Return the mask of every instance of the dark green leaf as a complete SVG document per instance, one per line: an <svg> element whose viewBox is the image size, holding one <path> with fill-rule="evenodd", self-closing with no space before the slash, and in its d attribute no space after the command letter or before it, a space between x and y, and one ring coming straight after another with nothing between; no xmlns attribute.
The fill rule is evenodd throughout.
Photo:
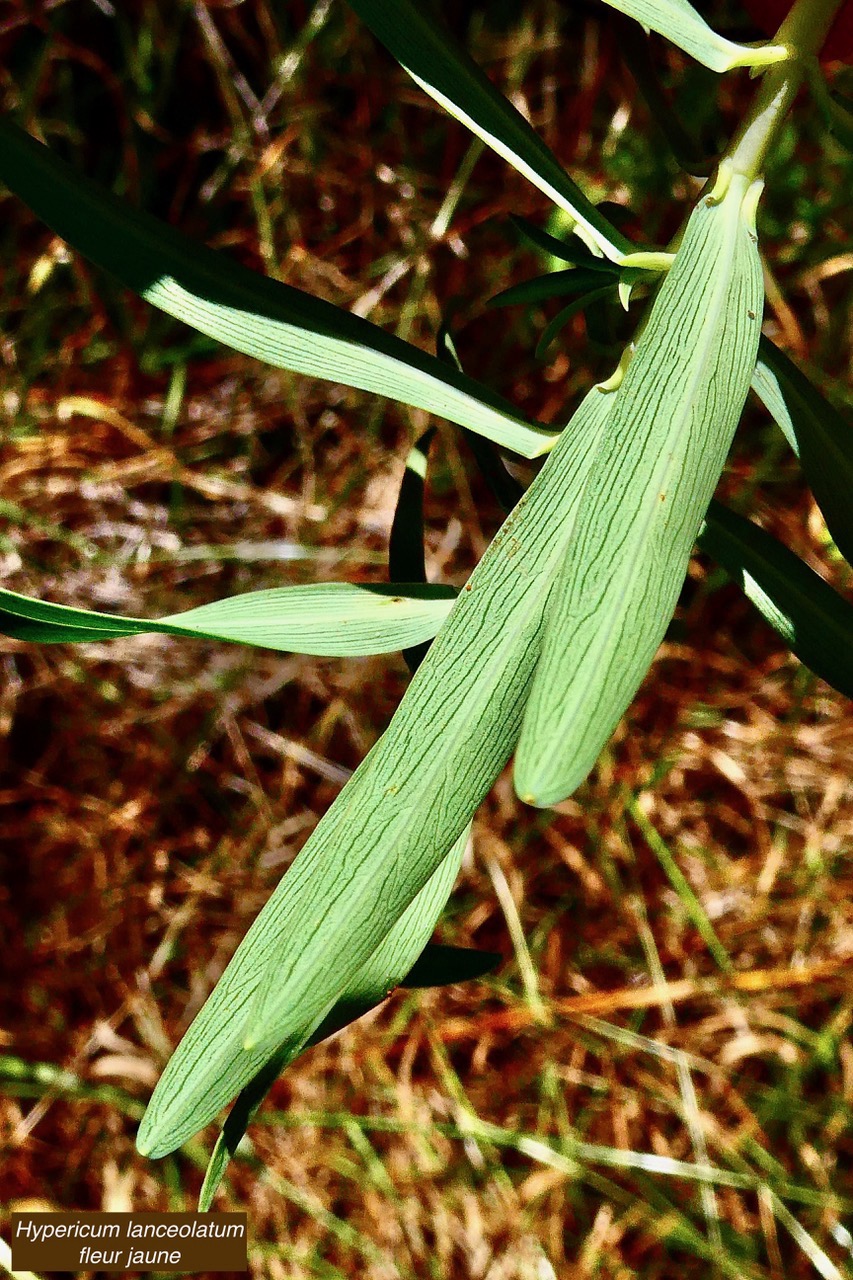
<svg viewBox="0 0 853 1280"><path fill-rule="evenodd" d="M488 300L487 307L494 308L542 302L556 297L571 296L601 288L602 282L602 273L589 268L573 268L568 270L549 272L510 287Z"/></svg>
<svg viewBox="0 0 853 1280"><path fill-rule="evenodd" d="M660 131L680 167L690 174L708 176L713 170L714 160L703 151L691 136L675 113L669 98L662 85L656 64L651 55L649 38L640 25L633 20L620 15L613 19L619 51L634 79L654 123Z"/></svg>
<svg viewBox="0 0 853 1280"><path fill-rule="evenodd" d="M521 487L509 472L497 447L484 438L463 428L463 434L477 464L503 511L508 514L518 502L523 491ZM437 353L440 359L452 364L461 371L462 366L448 322L444 321L438 330Z"/></svg>
<svg viewBox="0 0 853 1280"><path fill-rule="evenodd" d="M853 428L781 350L767 338L762 336L752 386L786 436L799 457L804 474L836 545L848 561L853 563Z"/></svg>
<svg viewBox="0 0 853 1280"><path fill-rule="evenodd" d="M480 977L496 968L504 958L498 953L438 944L429 944L400 985L407 988L426 988L454 984Z"/></svg>
<svg viewBox="0 0 853 1280"><path fill-rule="evenodd" d="M521 215L510 215L510 220L522 237L541 252L575 266L597 271L604 274L617 275L620 267L608 259L598 258L576 237L570 242L559 239Z"/></svg>
<svg viewBox="0 0 853 1280"><path fill-rule="evenodd" d="M724 568L766 620L782 637L804 664L835 688L853 698L853 606L836 592L793 552L760 527L715 501L711 505L699 537L699 545Z"/></svg>
<svg viewBox="0 0 853 1280"><path fill-rule="evenodd" d="M607 298L615 298L615 289L611 284L606 287L599 288L585 294L558 312L547 325L542 334L537 345L535 354L538 359L545 359L552 344L564 327L577 315L585 311L590 307Z"/></svg>
<svg viewBox="0 0 853 1280"><path fill-rule="evenodd" d="M435 432L431 427L418 439L407 458L389 538L389 578L392 583L408 580L426 582L424 543L424 513L423 506L429 447ZM404 658L412 673L416 671L428 649L429 642L403 650Z"/></svg>

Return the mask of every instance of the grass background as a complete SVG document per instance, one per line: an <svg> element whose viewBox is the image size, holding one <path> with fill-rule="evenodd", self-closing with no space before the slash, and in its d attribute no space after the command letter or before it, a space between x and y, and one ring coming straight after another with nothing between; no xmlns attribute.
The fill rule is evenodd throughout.
<svg viewBox="0 0 853 1280"><path fill-rule="evenodd" d="M216 1207L249 1210L253 1275L481 1278L848 1275L853 1177L853 906L853 730L846 701L804 670L708 562L697 557L659 661L588 783L556 812L524 810L503 776L484 808L439 937L501 951L506 960L487 981L434 993L404 994L288 1070L234 1163ZM134 1128L163 1064L283 871L392 713L407 680L400 658L337 662L150 636L97 645L38 648L0 639L0 938L0 1207L191 1209L213 1133L157 1164L135 1156ZM547 202L426 100L338 0L222 3L9 0L0 17L0 80L5 106L88 174L245 263L359 312L428 348L449 310L466 367L544 421L563 422L578 391L608 370L578 319L542 364L531 353L551 308L485 313L485 299L546 265L507 225L510 212L547 220ZM241 590L322 579L380 580L406 447L426 417L350 390L273 371L220 349L125 294L2 195L0 561L4 585L66 603L132 613L165 613ZM634 89L602 7L496 2L454 7L453 25L591 195L630 206L632 232L665 241L684 215L697 184L681 175ZM852 164L802 103L774 158L759 222L769 263L766 332L823 373L823 386L849 411ZM850 582L784 443L753 405L720 488L843 590ZM462 583L500 521L457 431L441 425L428 491L430 576ZM656 41L653 53L677 104L713 150L730 134L753 88L745 72L718 80ZM758 36L734 7L714 15L729 31Z"/></svg>

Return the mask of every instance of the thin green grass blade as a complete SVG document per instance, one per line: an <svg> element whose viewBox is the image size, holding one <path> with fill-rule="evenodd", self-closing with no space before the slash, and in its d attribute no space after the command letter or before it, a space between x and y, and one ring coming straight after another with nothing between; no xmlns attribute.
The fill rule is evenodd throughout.
<svg viewBox="0 0 853 1280"><path fill-rule="evenodd" d="M363 656L393 652L433 638L449 615L457 593L453 587L419 583L362 585L345 583L319 583L249 592L158 619L147 620L122 617L53 604L0 589L0 634L37 643L93 642L144 633L153 633L220 640L318 656Z"/></svg>
<svg viewBox="0 0 853 1280"><path fill-rule="evenodd" d="M711 194L703 198L692 214L676 259L653 305L588 477L569 555L548 609L546 632L525 715L515 762L515 787L521 799L542 807L560 802L584 780L643 679L672 616L697 533L721 471L748 391L755 361L762 311L762 277L754 227L755 204L761 187L727 171Z"/></svg>
<svg viewBox="0 0 853 1280"><path fill-rule="evenodd" d="M739 67L764 67L783 60L789 56L787 48L766 43L753 46L734 43L715 33L687 0L605 0L606 4L642 24L646 29L657 32L713 71L723 72Z"/></svg>
<svg viewBox="0 0 853 1280"><path fill-rule="evenodd" d="M462 832L513 750L538 649L547 597L565 553L583 483L615 397L594 388L579 407L542 469L487 550L410 685L388 729L322 819L245 938L217 986L176 1051L154 1093L137 1141L141 1153L165 1155L214 1117L280 1048L300 1047L342 995L372 953L434 873L448 847Z"/></svg>
<svg viewBox="0 0 853 1280"><path fill-rule="evenodd" d="M816 674L848 697L853 698L853 605L837 593L791 550L766 531L713 500L699 536L700 547L723 567L765 619L782 637L799 659Z"/></svg>
<svg viewBox="0 0 853 1280"><path fill-rule="evenodd" d="M853 562L853 428L786 355L769 340L762 336L752 387L781 429L799 458L807 481L822 512L832 538L848 562Z"/></svg>
<svg viewBox="0 0 853 1280"><path fill-rule="evenodd" d="M576 220L578 233L606 257L616 261L633 250L630 242L602 215L564 171L554 155L519 112L507 100L446 28L439 24L423 0L348 0L351 7L425 92Z"/></svg>
<svg viewBox="0 0 853 1280"><path fill-rule="evenodd" d="M440 972L452 964L443 953L457 948L437 948L439 954L433 961L428 958L432 949L427 943L455 882L470 834L470 824L463 831L432 877L359 971L330 1013L304 1044L295 1048L287 1046L275 1053L240 1091L219 1135L210 1159L199 1197L199 1210L208 1210L234 1152L266 1096L278 1077L303 1049L318 1043L348 1025L383 1001L398 986L409 981L412 972L421 964ZM221 1080L217 1079L216 1085L221 1092ZM466 961L457 960L460 969Z"/></svg>
<svg viewBox="0 0 853 1280"><path fill-rule="evenodd" d="M425 410L481 433L527 458L549 451L554 433L523 419L508 403L471 379L367 321L329 303L240 266L225 255L198 244L164 222L135 209L70 168L8 119L0 119L0 179L66 242L147 301L208 336L270 365L373 392Z"/></svg>

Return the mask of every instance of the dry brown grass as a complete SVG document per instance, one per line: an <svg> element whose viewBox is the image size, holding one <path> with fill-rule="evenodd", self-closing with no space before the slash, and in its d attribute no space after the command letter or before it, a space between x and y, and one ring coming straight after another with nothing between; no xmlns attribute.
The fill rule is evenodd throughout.
<svg viewBox="0 0 853 1280"><path fill-rule="evenodd" d="M472 987L403 994L287 1071L231 1172L218 1206L249 1209L253 1275L543 1279L558 1277L833 1276L849 1268L853 1154L853 866L853 726L846 701L799 667L740 597L697 559L670 640L590 782L553 814L524 810L504 776L484 808L440 936L502 952L496 976ZM160 1069L282 872L392 713L406 680L400 659L339 663L152 636L108 644L40 649L0 640L0 803L2 807L0 1204L87 1208L191 1208L212 1135L159 1164L140 1160L132 1147L137 1120ZM267 113L258 111L280 57L298 45L310 5L135 3L112 19L82 0L32 6L19 2L0 21L4 95L80 164L242 259L387 324L428 346L444 308L459 295L459 341L469 368L542 418L558 421L589 372L581 329L544 370L531 359L535 324L480 313L480 301L538 266L501 225L509 210L542 216L545 206L495 159L481 157L439 242L426 236L469 146L337 5ZM246 589L327 576L379 580L402 458L419 415L205 349L193 356L186 336L89 270L7 197L4 216L0 564L5 585L69 603L153 615ZM553 0L534 0L507 27L472 24L479 55L500 82L523 86L522 99L558 154L611 197L630 199L659 235L678 219L659 145L631 139L637 108L622 138L636 173L612 160L631 100L611 40L587 11L561 26ZM769 221L771 249L789 303L773 298L768 324L838 375L850 356L842 195L831 187L852 170L820 159L808 135L799 145L802 225L825 231L790 254ZM756 416L723 482L734 501L758 485L752 509L839 586L846 582L794 467ZM499 520L454 432L443 430L429 500L431 574L461 582ZM234 91L210 29L246 80ZM723 107L733 120L748 86L736 78Z"/></svg>

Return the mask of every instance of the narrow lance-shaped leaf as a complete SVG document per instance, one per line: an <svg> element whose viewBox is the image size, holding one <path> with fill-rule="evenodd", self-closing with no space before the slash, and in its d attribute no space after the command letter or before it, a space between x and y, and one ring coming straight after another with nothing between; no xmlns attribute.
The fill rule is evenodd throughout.
<svg viewBox="0 0 853 1280"><path fill-rule="evenodd" d="M470 833L470 827L466 827L434 874L347 987L327 1017L303 1045L286 1047L273 1055L241 1090L221 1130L210 1159L199 1199L199 1209L208 1209L237 1145L276 1079L301 1051L335 1033L380 1003L405 979L421 955L453 887ZM174 1057L166 1072L174 1072Z"/></svg>
<svg viewBox="0 0 853 1280"><path fill-rule="evenodd" d="M199 1195L198 1209L201 1213L209 1211L232 1158L250 1125L271 1089L283 1071L300 1052L289 1048L272 1056L249 1082L241 1090L234 1102L216 1140L208 1162Z"/></svg>
<svg viewBox="0 0 853 1280"><path fill-rule="evenodd" d="M424 494L430 444L436 431L430 427L416 442L407 457L389 538L388 559L389 578L390 582L415 581L426 582L426 571L424 541ZM404 650L403 656L412 673L417 670L427 651L428 642Z"/></svg>
<svg viewBox="0 0 853 1280"><path fill-rule="evenodd" d="M838 92L834 92L829 95L828 125L834 137L849 151L853 151L853 101ZM815 78L820 79L820 72L816 72Z"/></svg>
<svg viewBox="0 0 853 1280"><path fill-rule="evenodd" d="M424 0L348 0L353 9L417 83L444 108L575 219L578 233L605 256L616 261L632 251L632 244L602 216L567 174L544 142L523 117L497 89L450 32L434 18Z"/></svg>
<svg viewBox="0 0 853 1280"><path fill-rule="evenodd" d="M389 727L320 822L247 935L176 1052L156 1089L137 1142L142 1153L164 1155L209 1121L279 1049L304 1043L434 872L450 843L457 839L513 750L537 652L545 606L555 575L565 555L580 491L614 398L594 388L584 400L541 471L488 548L411 683Z"/></svg>
<svg viewBox="0 0 853 1280"><path fill-rule="evenodd" d="M751 387L780 429L794 453L799 457L800 448L787 405L778 380L766 360L762 358L762 344L765 340L763 334L759 344L758 358L751 382Z"/></svg>
<svg viewBox="0 0 853 1280"><path fill-rule="evenodd" d="M607 298L614 299L616 292L613 285L602 288L593 289L559 311L546 326L537 344L535 355L539 359L546 358L549 348L563 328L577 315Z"/></svg>
<svg viewBox="0 0 853 1280"><path fill-rule="evenodd" d="M388 562L390 583L416 581L426 583L423 501L429 450L435 431L431 428L421 435L407 456L389 539Z"/></svg>
<svg viewBox="0 0 853 1280"><path fill-rule="evenodd" d="M149 633L222 640L320 656L361 656L393 652L431 639L447 619L457 593L453 587L423 584L379 584L319 583L248 592L158 619L128 618L49 603L0 588L0 634L37 643L91 642Z"/></svg>
<svg viewBox="0 0 853 1280"><path fill-rule="evenodd" d="M585 268L572 268L567 270L552 271L512 286L489 299L487 305L490 309L524 304L528 305L562 296L573 296L604 287L607 279L599 272ZM616 288L615 278L611 287Z"/></svg>
<svg viewBox="0 0 853 1280"><path fill-rule="evenodd" d="M515 481L507 469L499 450L493 444L477 434L463 429L463 435L481 472L505 514L509 513L517 503L523 490ZM437 338L437 355L443 360L462 370L462 366L449 324L446 320L440 326Z"/></svg>
<svg viewBox="0 0 853 1280"><path fill-rule="evenodd" d="M699 536L699 545L724 568L766 620L782 637L804 664L839 691L853 699L853 605L837 593L791 550L766 531L713 500Z"/></svg>
<svg viewBox="0 0 853 1280"><path fill-rule="evenodd" d="M0 179L66 242L147 301L206 335L271 365L377 393L420 408L481 433L525 457L539 456L551 447L554 433L523 419L510 405L485 387L366 320L329 303L240 266L225 255L198 244L163 222L135 209L70 168L8 119L0 119Z"/></svg>
<svg viewBox="0 0 853 1280"><path fill-rule="evenodd" d="M624 359L625 344L629 339L629 331L637 322L630 323L630 318L623 307L614 307L612 298L605 297L588 305L583 313L587 344L592 351L596 351L610 359Z"/></svg>
<svg viewBox="0 0 853 1280"><path fill-rule="evenodd" d="M579 268L594 270L602 274L619 275L619 264L606 258L597 257L575 236L571 242L557 237L521 215L511 214L509 220L524 240L550 258L567 263Z"/></svg>
<svg viewBox="0 0 853 1280"><path fill-rule="evenodd" d="M799 458L807 481L823 514L830 533L839 549L849 562L853 564L853 424L847 422L838 411L811 383L792 361L769 340L762 337L752 387L781 429Z"/></svg>
<svg viewBox="0 0 853 1280"><path fill-rule="evenodd" d="M724 168L713 192L701 200L690 219L676 259L654 303L589 474L568 555L548 610L546 632L527 707L515 762L515 785L520 798L542 807L561 801L584 780L636 691L651 662L675 607L695 538L723 466L748 390L755 361L762 310L762 277L753 223L760 186Z"/></svg>
<svg viewBox="0 0 853 1280"><path fill-rule="evenodd" d="M400 982L400 987L408 989L421 989L444 986L466 982L482 977L496 968L503 959L502 954L474 948L462 947L443 944L429 944Z"/></svg>
<svg viewBox="0 0 853 1280"><path fill-rule="evenodd" d="M784 45L761 44L754 46L734 43L715 33L687 0L604 0L607 4L642 24L647 29L657 32L713 71L722 72L739 67L763 67L783 60L790 55Z"/></svg>

